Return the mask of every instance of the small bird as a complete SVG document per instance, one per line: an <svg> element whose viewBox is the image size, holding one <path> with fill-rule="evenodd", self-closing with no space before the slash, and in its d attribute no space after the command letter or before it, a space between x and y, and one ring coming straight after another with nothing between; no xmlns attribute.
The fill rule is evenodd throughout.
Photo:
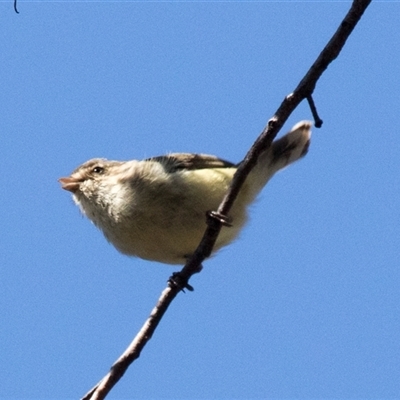
<svg viewBox="0 0 400 400"><path fill-rule="evenodd" d="M183 264L198 246L206 227L206 212L217 209L227 191L238 166L212 155L184 153L174 153L138 161L111 161L99 158L89 160L74 170L70 177L64 177L59 179L63 189L72 192L74 201L85 215L103 232L107 240L113 244L121 253L167 264ZM214 248L214 252L233 241L247 220L247 209L268 181L276 172L302 157L307 153L310 141L312 123L308 121L301 121L294 126L291 131L281 138L274 141L270 147L261 154L256 165L247 178L232 208L229 216L232 226L222 228Z"/></svg>

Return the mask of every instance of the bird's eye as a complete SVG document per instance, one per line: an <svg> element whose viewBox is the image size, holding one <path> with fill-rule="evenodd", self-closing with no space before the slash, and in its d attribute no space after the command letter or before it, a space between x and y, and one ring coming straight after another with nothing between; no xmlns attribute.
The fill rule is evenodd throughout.
<svg viewBox="0 0 400 400"><path fill-rule="evenodd" d="M102 174L104 172L104 168L99 166L97 166L93 168L92 171L93 173L98 174Z"/></svg>

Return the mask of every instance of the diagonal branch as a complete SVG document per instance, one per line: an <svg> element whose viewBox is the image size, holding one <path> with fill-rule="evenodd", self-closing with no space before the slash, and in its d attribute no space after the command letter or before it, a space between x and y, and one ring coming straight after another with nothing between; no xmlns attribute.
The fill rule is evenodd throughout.
<svg viewBox="0 0 400 400"><path fill-rule="evenodd" d="M234 177L230 187L219 207L217 212L223 219L229 212L246 178L257 162L259 155L269 147L281 128L295 108L305 99L311 97L317 82L332 61L336 59L348 38L372 0L354 0L350 9L337 30L304 77L294 91L286 97L279 107L274 116L270 120L246 155L239 167ZM209 220L208 227L199 246L181 272L181 275L188 280L194 273L198 272L198 266L210 255L219 233L223 224L222 219L214 218L214 220Z"/></svg>
<svg viewBox="0 0 400 400"><path fill-rule="evenodd" d="M82 400L103 400L112 388L124 374L132 362L139 357L142 350L153 334L162 317L177 294L184 288L192 288L187 282L193 274L200 272L202 263L211 253L222 226L226 223L228 214L234 203L247 176L257 162L259 155L269 147L283 125L294 110L304 99L308 99L317 126L322 122L317 115L312 99L312 95L318 80L329 65L339 54L345 43L371 1L372 0L354 0L350 9L333 36L294 91L285 98L241 163L235 175L228 191L216 212L209 213L207 220L208 225L203 237L197 249L181 271L170 279L167 287L162 293L157 304L147 320L133 341L111 368L108 374L92 389L84 396Z"/></svg>

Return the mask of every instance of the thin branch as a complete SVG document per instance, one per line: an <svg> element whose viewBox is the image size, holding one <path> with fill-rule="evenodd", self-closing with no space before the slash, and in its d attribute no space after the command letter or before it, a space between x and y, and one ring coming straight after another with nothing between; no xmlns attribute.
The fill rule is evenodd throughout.
<svg viewBox="0 0 400 400"><path fill-rule="evenodd" d="M228 221L227 216L234 203L247 176L257 162L259 155L269 147L281 128L295 108L305 99L311 98L317 82L332 61L338 56L346 41L372 0L354 0L352 6L335 33L295 90L285 98L278 109L247 154L237 170L230 187L219 207L217 212L213 212L208 214L206 231L198 247L181 271L170 279L168 286L162 293L160 299L147 320L133 341L111 368L108 374L92 389L84 396L82 400L102 400L123 375L133 361L139 357L142 350L151 337L165 312L180 290L189 286L188 281L192 275L201 270L201 264L211 253L222 226ZM316 108L313 112L316 123L320 117L316 118Z"/></svg>
<svg viewBox="0 0 400 400"><path fill-rule="evenodd" d="M316 128L320 128L322 126L323 122L321 118L319 116L313 99L312 95L310 95L306 97L311 111L314 119L314 124Z"/></svg>
<svg viewBox="0 0 400 400"><path fill-rule="evenodd" d="M221 216L227 216L246 178L257 162L259 155L269 147L281 128L295 108L299 105L301 101L312 95L318 80L329 65L339 54L345 43L366 9L372 0L354 0L350 9L337 30L311 67L294 91L285 98L276 112L246 155L235 174L229 189L218 209L217 214ZM208 226L200 244L181 272L184 277L188 279L193 275L192 271L196 272L197 267L210 255L223 223L218 219L209 220Z"/></svg>
<svg viewBox="0 0 400 400"><path fill-rule="evenodd" d="M82 400L95 400L104 399L112 388L124 374L129 366L135 359L139 358L141 352L145 345L151 338L156 328L167 309L180 290L178 287L169 285L162 293L156 305L151 312L149 317L129 346L114 364L107 375L82 398Z"/></svg>

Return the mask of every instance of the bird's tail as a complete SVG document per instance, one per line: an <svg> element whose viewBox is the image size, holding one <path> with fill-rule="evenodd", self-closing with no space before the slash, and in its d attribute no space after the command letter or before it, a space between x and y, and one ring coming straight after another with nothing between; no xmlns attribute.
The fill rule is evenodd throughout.
<svg viewBox="0 0 400 400"><path fill-rule="evenodd" d="M276 172L294 162L305 156L308 150L310 142L312 122L308 121L300 121L286 135L274 141L269 149L259 157L257 164L250 174L248 178L250 184L248 188L250 196L254 197L259 193L269 180Z"/></svg>

